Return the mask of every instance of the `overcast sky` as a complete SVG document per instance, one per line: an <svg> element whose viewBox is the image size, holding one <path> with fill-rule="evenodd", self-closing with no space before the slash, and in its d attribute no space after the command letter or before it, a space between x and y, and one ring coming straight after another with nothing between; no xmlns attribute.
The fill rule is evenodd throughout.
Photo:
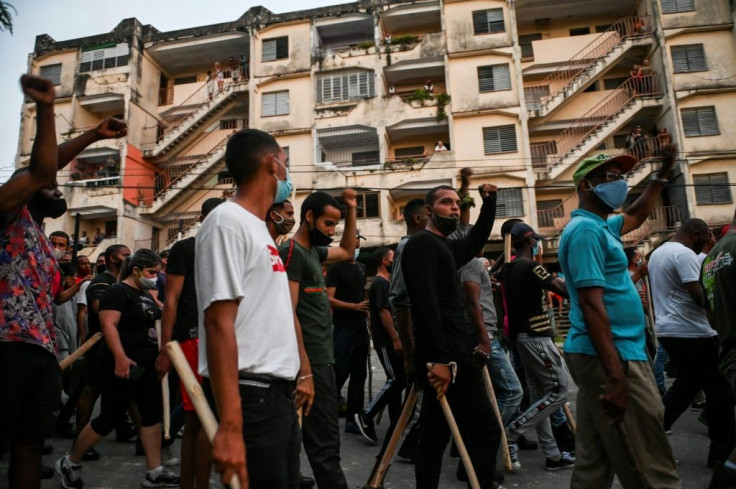
<svg viewBox="0 0 736 489"><path fill-rule="evenodd" d="M59 41L109 32L124 18L136 17L142 24L150 24L162 31L193 27L236 20L252 6L261 5L276 13L280 13L337 4L346 2L342 0L221 0L210 3L206 1L156 0L126 0L119 2L100 0L9 0L18 12L14 19L14 33L0 32L0 58L2 65L0 72L0 152L0 182L4 182L13 170L14 158L17 151L22 99L18 78L26 71L28 54L32 52L36 36L44 33Z"/></svg>

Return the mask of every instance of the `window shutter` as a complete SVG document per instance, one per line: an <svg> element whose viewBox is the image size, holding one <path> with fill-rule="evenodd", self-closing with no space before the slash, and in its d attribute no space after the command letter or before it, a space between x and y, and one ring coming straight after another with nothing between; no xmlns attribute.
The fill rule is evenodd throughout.
<svg viewBox="0 0 736 489"><path fill-rule="evenodd" d="M484 154L491 154L505 152L513 152L517 151L516 134L515 127L513 124L509 125L487 128L483 128L484 150Z"/></svg>
<svg viewBox="0 0 736 489"><path fill-rule="evenodd" d="M495 90L511 90L511 84L509 68L508 63L503 65L499 65L493 66L493 75Z"/></svg>
<svg viewBox="0 0 736 489"><path fill-rule="evenodd" d="M504 32L505 30L503 11L503 9L492 9L487 11L488 32L493 33Z"/></svg>
<svg viewBox="0 0 736 489"><path fill-rule="evenodd" d="M62 64L58 64L48 65L40 67L40 76L48 79L55 85L60 85L61 81L61 72Z"/></svg>
<svg viewBox="0 0 736 489"><path fill-rule="evenodd" d="M702 44L695 45L687 46L687 55L689 67L689 71L693 72L700 71L707 71L704 49Z"/></svg>
<svg viewBox="0 0 736 489"><path fill-rule="evenodd" d="M688 61L687 52L687 48L684 46L673 46L671 49L671 53L674 73L685 73L690 71Z"/></svg>
<svg viewBox="0 0 736 489"><path fill-rule="evenodd" d="M281 37L276 39L276 59L285 59L289 57L288 50L288 37Z"/></svg>
<svg viewBox="0 0 736 489"><path fill-rule="evenodd" d="M697 110L689 109L682 109L681 113L684 132L687 137L699 136L700 134L698 119Z"/></svg>
<svg viewBox="0 0 736 489"><path fill-rule="evenodd" d="M694 4L694 0L675 0L677 7L677 11L680 12L691 11L695 10Z"/></svg>
<svg viewBox="0 0 736 489"><path fill-rule="evenodd" d="M478 68L479 93L491 91L495 90L494 86L493 67L489 66L482 66Z"/></svg>
<svg viewBox="0 0 736 489"><path fill-rule="evenodd" d="M276 93L267 93L262 95L262 115L263 117L276 115Z"/></svg>
<svg viewBox="0 0 736 489"><path fill-rule="evenodd" d="M124 66L128 64L129 56L129 47L127 43L122 43L117 45L117 50L116 55L117 59L116 66Z"/></svg>
<svg viewBox="0 0 736 489"><path fill-rule="evenodd" d="M323 88L325 80L326 79L322 77L318 77L316 81L316 87L315 98L317 102L318 103L322 103L324 98L323 95Z"/></svg>
<svg viewBox="0 0 736 489"><path fill-rule="evenodd" d="M709 174L693 175L693 181L695 188L696 200L697 204L716 204L731 203L732 199L727 172Z"/></svg>
<svg viewBox="0 0 736 489"><path fill-rule="evenodd" d="M718 124L714 107L705 107L697 110L700 132L701 135L715 135L719 133Z"/></svg>
<svg viewBox="0 0 736 489"><path fill-rule="evenodd" d="M474 11L472 15L473 15L473 26L475 35L488 33L488 27L486 11Z"/></svg>
<svg viewBox="0 0 736 489"><path fill-rule="evenodd" d="M525 215L522 192L520 188L510 188L506 189L498 189L497 208L497 217L504 217L521 216Z"/></svg>
<svg viewBox="0 0 736 489"><path fill-rule="evenodd" d="M283 92L275 93L276 97L276 115L284 115L289 114L289 94L288 90Z"/></svg>
<svg viewBox="0 0 736 489"><path fill-rule="evenodd" d="M92 66L91 70L98 70L104 68L104 50L100 49L101 50L96 50L91 53L93 53Z"/></svg>
<svg viewBox="0 0 736 489"><path fill-rule="evenodd" d="M262 61L271 61L276 59L277 45L276 40L264 40L262 44L263 51L262 56Z"/></svg>

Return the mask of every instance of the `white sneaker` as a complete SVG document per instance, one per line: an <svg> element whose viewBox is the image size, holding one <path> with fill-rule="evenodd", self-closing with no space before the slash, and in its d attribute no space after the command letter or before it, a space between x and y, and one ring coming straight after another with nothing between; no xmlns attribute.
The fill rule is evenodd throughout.
<svg viewBox="0 0 736 489"><path fill-rule="evenodd" d="M511 472L514 473L518 472L522 468L519 460L518 453L519 449L517 443L511 441L508 445L510 458L512 463L512 468Z"/></svg>

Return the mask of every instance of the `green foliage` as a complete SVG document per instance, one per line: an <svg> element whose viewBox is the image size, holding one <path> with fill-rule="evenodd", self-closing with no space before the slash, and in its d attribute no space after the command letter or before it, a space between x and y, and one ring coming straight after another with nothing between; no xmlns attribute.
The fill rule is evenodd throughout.
<svg viewBox="0 0 736 489"><path fill-rule="evenodd" d="M450 95L446 93L441 94L437 95L437 102L438 108L436 117L437 121L441 121L447 119L447 115L445 109L445 107L450 100Z"/></svg>
<svg viewBox="0 0 736 489"><path fill-rule="evenodd" d="M0 31L9 31L12 36L13 32L13 21L11 11L12 10L13 14L17 16L17 11L14 6L6 2L0 1Z"/></svg>
<svg viewBox="0 0 736 489"><path fill-rule="evenodd" d="M432 94L429 93L429 91L422 89L418 89L413 92L407 96L407 100L412 101L418 101L429 100L433 98Z"/></svg>
<svg viewBox="0 0 736 489"><path fill-rule="evenodd" d="M418 42L419 39L417 35L408 34L406 35L398 36L392 38L391 44L409 44Z"/></svg>
<svg viewBox="0 0 736 489"><path fill-rule="evenodd" d="M374 42L372 41L367 41L356 44L354 47L358 49L370 49L370 48L375 46Z"/></svg>

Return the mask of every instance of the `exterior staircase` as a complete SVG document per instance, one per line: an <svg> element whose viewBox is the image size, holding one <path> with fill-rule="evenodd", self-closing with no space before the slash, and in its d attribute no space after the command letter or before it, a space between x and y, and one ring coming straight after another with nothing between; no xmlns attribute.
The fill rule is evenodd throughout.
<svg viewBox="0 0 736 489"><path fill-rule="evenodd" d="M227 84L222 92L215 92L210 100L204 84L181 104L164 112L158 124L145 128L143 149L143 153L146 158L154 158L165 154L180 142L194 133L197 129L202 127L205 123L234 105L238 97L248 93L249 84L247 80L243 82Z"/></svg>
<svg viewBox="0 0 736 489"><path fill-rule="evenodd" d="M555 141L533 145L531 149L536 175L538 180L555 179L567 168L576 163L601 143L603 139L611 135L643 109L647 107L656 107L661 105L661 96L656 76L637 78L630 78L558 135Z"/></svg>
<svg viewBox="0 0 736 489"><path fill-rule="evenodd" d="M620 19L556 70L539 83L524 86L526 103L530 117L545 117L576 93L584 89L597 77L614 65L631 47L651 43L651 29L647 17L634 16Z"/></svg>
<svg viewBox="0 0 736 489"><path fill-rule="evenodd" d="M155 215L171 205L181 197L199 189L193 188L195 183L205 181L213 177L215 167L221 166L225 154L227 140L232 133L229 129L210 132L197 146L206 152L195 159L189 156L185 156L165 165L165 169L155 177L154 198L152 205L140 212L144 215Z"/></svg>

